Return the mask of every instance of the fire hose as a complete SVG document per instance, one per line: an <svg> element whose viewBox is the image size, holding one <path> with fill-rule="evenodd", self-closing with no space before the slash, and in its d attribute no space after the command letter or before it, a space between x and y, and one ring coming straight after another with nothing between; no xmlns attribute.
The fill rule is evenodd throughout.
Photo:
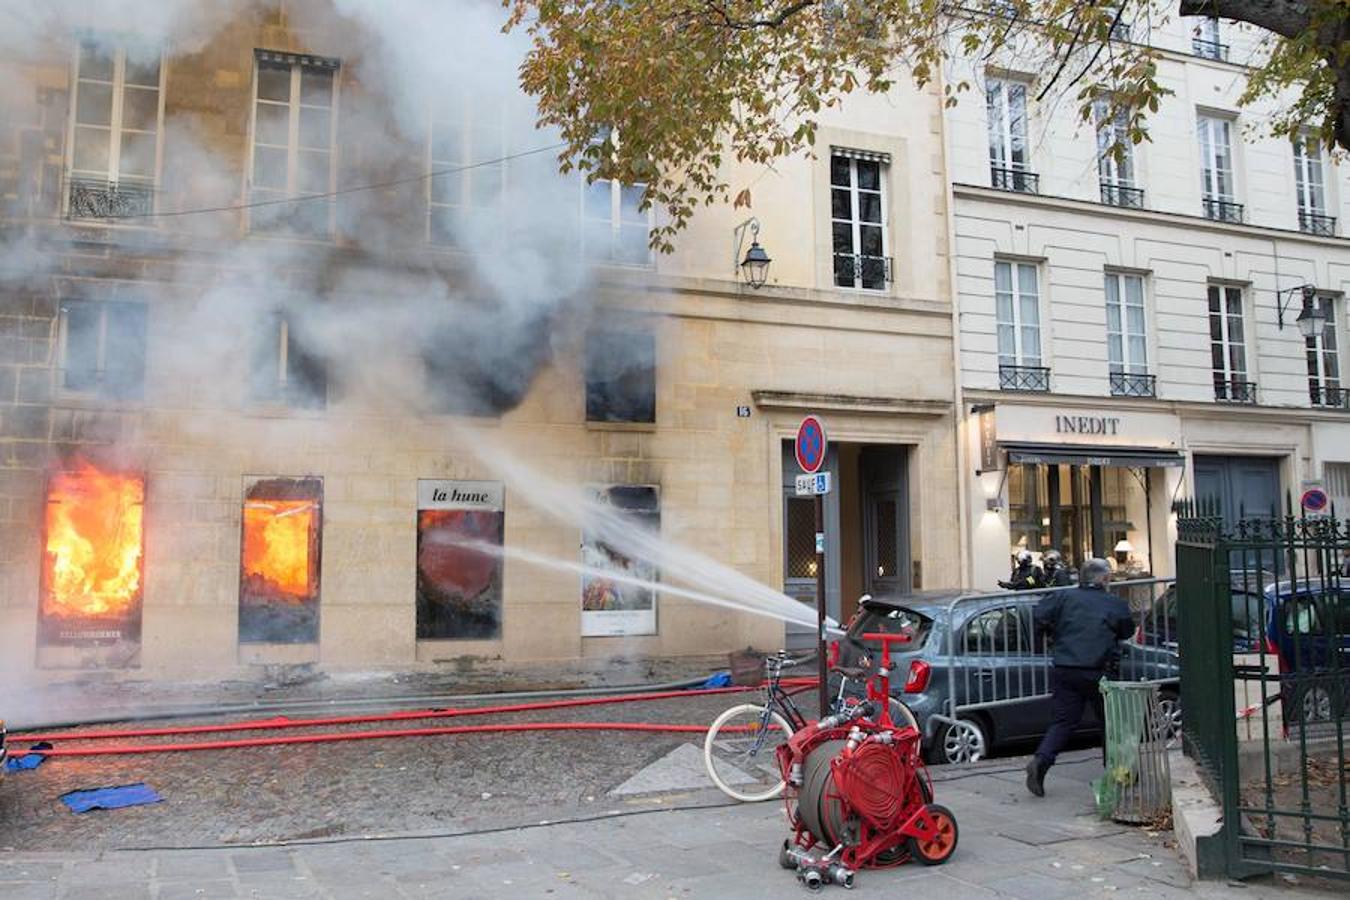
<svg viewBox="0 0 1350 900"><path fill-rule="evenodd" d="M713 695L754 690L754 686L619 695L468 708L414 710L380 714L302 719L278 718L206 725L79 732L27 733L11 737L26 741L98 741L258 730L264 731L486 715ZM354 731L179 743L120 744L96 746L60 747L43 750L15 750L10 754L16 758L33 753L51 757L143 754L334 742L388 738L538 731L601 731L665 733L703 733L707 725L636 722L530 722ZM816 686L814 679L791 679L792 686L804 689Z"/></svg>

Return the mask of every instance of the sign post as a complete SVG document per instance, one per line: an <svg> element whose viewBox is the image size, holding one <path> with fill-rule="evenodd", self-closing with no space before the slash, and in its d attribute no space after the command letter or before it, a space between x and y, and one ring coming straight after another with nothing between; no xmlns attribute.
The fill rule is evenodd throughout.
<svg viewBox="0 0 1350 900"><path fill-rule="evenodd" d="M815 523L817 636L819 716L823 720L828 715L828 665L826 647L826 606L824 496L831 489L829 472L820 472L827 456L828 442L823 422L815 415L807 415L798 428L794 446L796 462L806 475L797 477L795 484L797 495L814 495L814 519Z"/></svg>

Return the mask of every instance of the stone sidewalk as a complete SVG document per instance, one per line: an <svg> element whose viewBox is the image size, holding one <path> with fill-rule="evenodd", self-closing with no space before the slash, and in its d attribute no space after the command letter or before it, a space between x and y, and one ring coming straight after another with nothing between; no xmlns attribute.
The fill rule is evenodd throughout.
<svg viewBox="0 0 1350 900"><path fill-rule="evenodd" d="M608 797L591 816L487 830L312 841L272 846L161 850L111 850L85 855L70 847L0 853L0 897L61 900L137 898L496 898L753 898L806 896L791 874L777 867L776 850L786 833L781 804L729 805L713 790ZM975 770L935 770L935 798L955 811L962 832L957 854L946 866L860 873L855 893L864 896L1002 897L1047 900L1064 897L1173 897L1326 898L1334 894L1281 884L1192 884L1170 843L1171 831L1153 832L1099 821L1092 813L1088 782L1097 772L1095 751L1073 753L1047 780L1049 796L1041 801L1026 795L1018 759L999 760Z"/></svg>

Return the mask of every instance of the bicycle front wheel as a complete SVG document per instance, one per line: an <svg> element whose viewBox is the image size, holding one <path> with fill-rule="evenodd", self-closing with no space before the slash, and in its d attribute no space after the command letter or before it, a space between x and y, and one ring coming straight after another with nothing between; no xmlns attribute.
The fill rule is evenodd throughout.
<svg viewBox="0 0 1350 900"><path fill-rule="evenodd" d="M730 708L717 717L708 730L704 744L705 765L710 778L722 792L745 803L773 799L783 791L785 785L777 764L776 751L793 733L786 719L777 712L756 704L744 704Z"/></svg>

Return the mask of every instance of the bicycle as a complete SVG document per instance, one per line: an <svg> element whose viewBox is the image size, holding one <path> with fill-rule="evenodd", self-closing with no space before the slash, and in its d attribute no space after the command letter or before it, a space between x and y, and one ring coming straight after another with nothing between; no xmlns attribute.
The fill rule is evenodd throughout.
<svg viewBox="0 0 1350 900"><path fill-rule="evenodd" d="M801 662L790 658L784 649L765 658L766 677L762 702L739 704L724 711L711 724L704 740L704 761L710 779L727 796L743 802L755 802L773 799L781 794L785 786L776 757L777 748L793 734L810 725L792 700L792 695L808 688L790 692L782 686L783 671ZM847 713L865 701L864 697L849 696L849 680L866 682L866 669L833 666L830 671L840 675L839 690L831 705L831 714ZM904 704L891 696L889 700L890 716L896 723L918 728L917 720Z"/></svg>

